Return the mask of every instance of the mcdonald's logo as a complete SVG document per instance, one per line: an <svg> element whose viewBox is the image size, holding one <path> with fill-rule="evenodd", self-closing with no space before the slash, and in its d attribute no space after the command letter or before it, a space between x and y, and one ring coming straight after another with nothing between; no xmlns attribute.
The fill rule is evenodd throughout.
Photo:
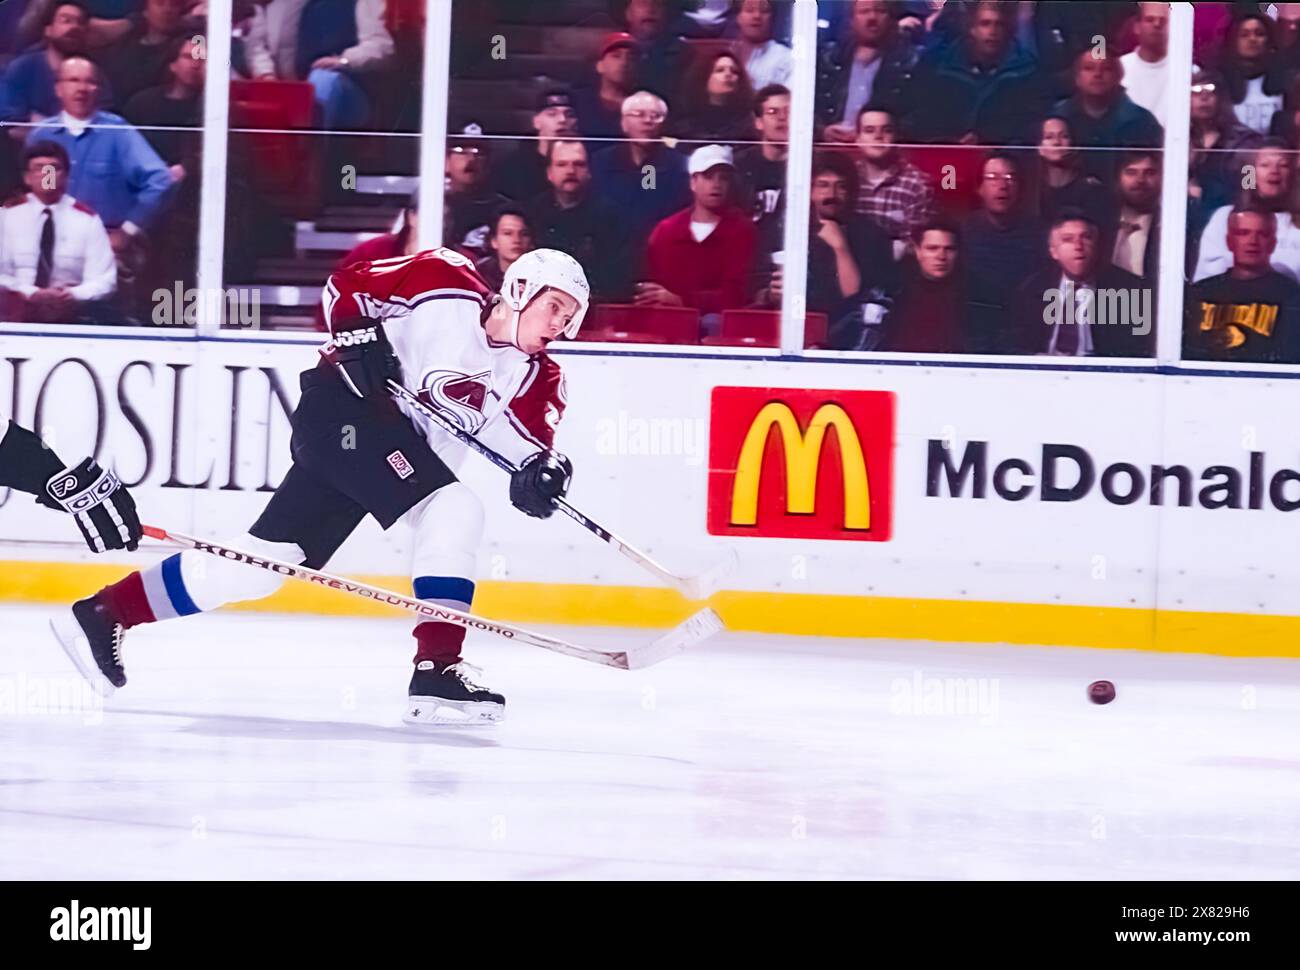
<svg viewBox="0 0 1300 970"><path fill-rule="evenodd" d="M818 539L885 541L890 537L892 502L892 461L894 422L894 396L891 392L719 387L712 392L708 510L709 534Z"/></svg>

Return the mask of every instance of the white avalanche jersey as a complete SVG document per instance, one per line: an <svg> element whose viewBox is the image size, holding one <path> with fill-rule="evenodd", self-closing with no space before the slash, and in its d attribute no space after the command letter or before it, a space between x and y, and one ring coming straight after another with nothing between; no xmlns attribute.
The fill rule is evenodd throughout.
<svg viewBox="0 0 1300 970"><path fill-rule="evenodd" d="M490 341L481 321L494 290L477 274L470 259L444 247L413 255L356 263L331 275L322 296L325 321L330 329L360 317L381 321L401 364L406 386L452 418L461 428L516 464L539 450L550 447L565 404L563 378L558 365L544 352L529 356L512 345ZM459 442L400 401L399 406L425 433L432 449L451 466L465 453Z"/></svg>

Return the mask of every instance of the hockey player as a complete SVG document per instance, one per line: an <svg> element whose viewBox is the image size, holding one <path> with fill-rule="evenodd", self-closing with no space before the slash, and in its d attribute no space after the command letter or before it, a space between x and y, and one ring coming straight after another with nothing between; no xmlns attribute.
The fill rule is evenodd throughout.
<svg viewBox="0 0 1300 970"><path fill-rule="evenodd" d="M142 533L134 502L130 494L113 472L103 469L90 457L75 466L66 466L39 436L10 420L5 422L0 437L0 487L8 487L35 495L38 504L71 513L91 551L99 553L109 550L136 550Z"/></svg>
<svg viewBox="0 0 1300 970"><path fill-rule="evenodd" d="M534 250L511 265L500 294L494 294L466 258L448 248L355 264L330 277L321 299L331 334L317 366L301 374L302 395L292 419L292 467L250 531L229 544L272 558L321 568L368 513L386 530L400 520L414 529L413 586L417 598L467 611L473 600L476 559L485 524L481 500L453 473L466 451L463 444L392 398L385 383L395 377L518 466L508 485L511 503L531 516L548 518L569 487L573 467L549 446L565 403L560 369L544 350L557 336L575 337L588 306L590 292L583 270L573 258L555 250ZM138 625L207 611L232 602L266 597L283 581L275 574L186 550L74 604L70 617L55 622L55 632L81 670L105 692L126 681L120 653L124 631ZM408 723L494 721L504 715L504 697L474 683L461 660L464 627L425 620L415 626L416 651L405 719Z"/></svg>

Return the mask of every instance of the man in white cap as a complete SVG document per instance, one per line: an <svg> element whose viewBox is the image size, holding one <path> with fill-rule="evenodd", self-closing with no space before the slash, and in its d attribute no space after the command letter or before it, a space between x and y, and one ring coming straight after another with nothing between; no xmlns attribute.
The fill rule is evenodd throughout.
<svg viewBox="0 0 1300 970"><path fill-rule="evenodd" d="M446 154L444 199L452 212L451 226L444 226L444 238L454 247L477 257L488 254L487 237L493 213L509 201L491 188L489 182L491 163L490 142L482 137L483 131L479 124L472 121L463 127L460 134L449 134Z"/></svg>
<svg viewBox="0 0 1300 970"><path fill-rule="evenodd" d="M711 318L725 310L745 306L747 278L756 243L756 231L750 216L731 201L735 167L731 148L714 144L699 148L691 155L688 166L693 204L658 223L651 235L647 246L644 280L636 285L636 303L695 307L704 317L705 331L711 330Z"/></svg>

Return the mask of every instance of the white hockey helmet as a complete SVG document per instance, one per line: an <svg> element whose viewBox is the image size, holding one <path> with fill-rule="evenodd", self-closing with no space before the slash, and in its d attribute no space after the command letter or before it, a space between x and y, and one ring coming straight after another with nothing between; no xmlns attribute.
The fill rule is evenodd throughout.
<svg viewBox="0 0 1300 970"><path fill-rule="evenodd" d="M564 336L572 340L577 335L590 303L590 290L583 268L571 255L554 249L536 249L522 255L506 270L501 292L506 304L514 311L511 324L512 342L517 343L518 316L545 287L553 287L571 296L578 304L578 309L564 331Z"/></svg>

